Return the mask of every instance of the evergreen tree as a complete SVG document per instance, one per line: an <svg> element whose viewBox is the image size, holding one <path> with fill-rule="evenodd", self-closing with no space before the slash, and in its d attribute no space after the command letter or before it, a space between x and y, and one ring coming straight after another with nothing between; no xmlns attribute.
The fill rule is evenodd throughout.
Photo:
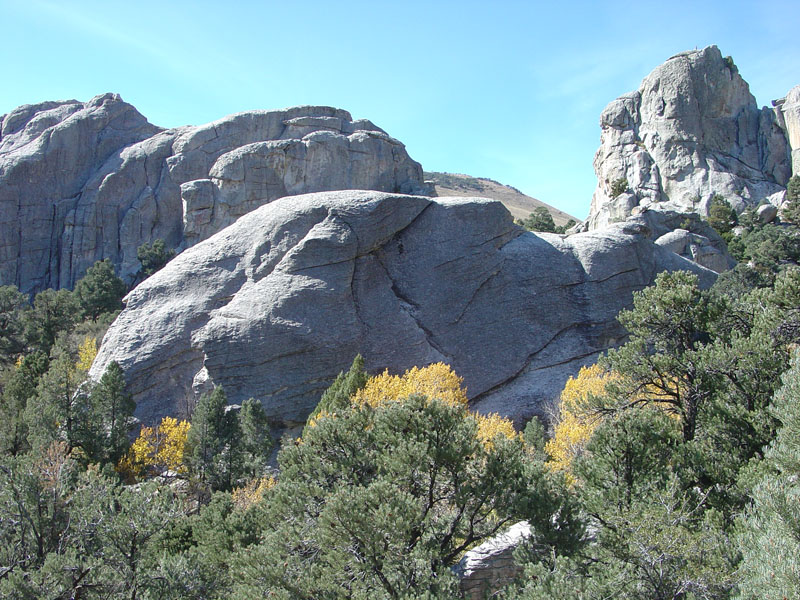
<svg viewBox="0 0 800 600"><path fill-rule="evenodd" d="M47 289L35 295L32 309L25 312L25 336L28 344L48 355L55 342L57 337L61 333L69 330L76 324L79 310L77 302L73 293L65 289L57 290Z"/></svg>
<svg viewBox="0 0 800 600"><path fill-rule="evenodd" d="M654 285L635 295L633 309L619 313L618 320L630 332L630 339L621 349L609 351L605 363L610 370L626 375L621 383L609 383L609 388L625 407L658 403L681 420L684 441L692 441L696 432L698 416L708 401L716 384L716 375L705 367L703 348L710 340L710 332L715 318L720 314L722 307L717 300L699 289L696 275L681 271L672 273L664 272L657 277Z"/></svg>
<svg viewBox="0 0 800 600"><path fill-rule="evenodd" d="M117 362L112 361L96 385L91 388L89 401L91 408L91 418L84 446L92 459L101 462L115 463L125 455L129 447L128 432L135 405L131 396L125 392L124 373Z"/></svg>
<svg viewBox="0 0 800 600"><path fill-rule="evenodd" d="M738 541L742 554L742 562L739 568L740 579L740 595L741 600L800 598L800 572L797 567L797 558L800 554L800 478L800 388L800 354L795 353L791 368L783 377L783 385L775 396L771 411L782 424L769 450L752 493L753 503L740 518Z"/></svg>
<svg viewBox="0 0 800 600"><path fill-rule="evenodd" d="M24 314L30 308L26 298L15 286L0 286L0 365L13 362L15 356L23 351L25 347L24 328Z"/></svg>
<svg viewBox="0 0 800 600"><path fill-rule="evenodd" d="M492 445L483 444L478 435L478 421L467 406L414 395L402 400L373 404L361 403L319 419L306 432L301 443L284 447L279 456L281 476L265 507L267 525L260 545L240 554L235 562L238 598L258 596L388 598L413 597L450 597L457 593L450 568L465 549L525 517L530 521L541 545L566 549L575 544L583 530L576 528L567 498L560 492L541 462L531 461L519 437L496 436Z"/></svg>
<svg viewBox="0 0 800 600"><path fill-rule="evenodd" d="M525 219L519 222L523 227L529 231L540 232L547 232L552 233L556 232L556 227L552 216L546 207L539 206Z"/></svg>
<svg viewBox="0 0 800 600"><path fill-rule="evenodd" d="M738 215L727 200L721 194L714 194L710 201L708 209L708 222L719 234L728 234L738 222Z"/></svg>
<svg viewBox="0 0 800 600"><path fill-rule="evenodd" d="M81 381L72 357L67 350L60 345L56 345L51 356L48 370L39 379L35 401L28 402L25 415L25 420L29 430L29 441L34 448L45 448L57 441L65 441L68 451L81 445L82 437L85 431L88 412L84 398L75 394Z"/></svg>
<svg viewBox="0 0 800 600"><path fill-rule="evenodd" d="M126 285L115 273L114 268L109 259L101 260L97 261L76 284L74 291L82 316L96 321L99 316L104 313L111 313L123 308L121 300L126 291Z"/></svg>
<svg viewBox="0 0 800 600"><path fill-rule="evenodd" d="M242 478L249 479L263 475L273 443L269 431L269 425L262 404L251 397L243 403L238 415L238 428L239 434L238 447L240 455L232 476L233 483Z"/></svg>
<svg viewBox="0 0 800 600"><path fill-rule="evenodd" d="M800 175L793 175L787 184L786 204L781 212L781 219L795 225L800 225Z"/></svg>
<svg viewBox="0 0 800 600"><path fill-rule="evenodd" d="M38 382L40 377L48 370L48 359L42 352L35 352L24 357L9 375L3 386L3 392L0 401L0 456L8 454L14 456L26 451L29 447L28 440L28 427L25 421L25 414L28 402L36 396Z"/></svg>
<svg viewBox="0 0 800 600"><path fill-rule="evenodd" d="M347 373L340 372L331 385L323 394L319 402L306 421L313 422L320 414L329 413L335 413L350 406L351 398L367 384L368 376L364 368L364 359L359 353L354 359Z"/></svg>
<svg viewBox="0 0 800 600"><path fill-rule="evenodd" d="M137 257L142 266L142 272L145 276L149 276L162 268L174 257L175 253L171 250L167 250L164 241L160 239L155 239L152 244L146 243L140 246L137 250Z"/></svg>
<svg viewBox="0 0 800 600"><path fill-rule="evenodd" d="M234 482L235 459L238 451L239 437L238 420L233 411L226 410L227 400L223 387L216 387L213 392L204 394L200 397L191 420L191 426L187 435L185 459L193 475L203 484L214 490L229 490Z"/></svg>

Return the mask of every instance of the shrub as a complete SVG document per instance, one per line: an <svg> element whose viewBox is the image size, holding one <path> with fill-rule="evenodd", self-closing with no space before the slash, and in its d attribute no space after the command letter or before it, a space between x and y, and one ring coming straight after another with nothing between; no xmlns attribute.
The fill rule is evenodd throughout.
<svg viewBox="0 0 800 600"><path fill-rule="evenodd" d="M617 179L613 181L611 185L610 194L611 198L615 198L628 191L629 189L629 184L626 178L622 177Z"/></svg>

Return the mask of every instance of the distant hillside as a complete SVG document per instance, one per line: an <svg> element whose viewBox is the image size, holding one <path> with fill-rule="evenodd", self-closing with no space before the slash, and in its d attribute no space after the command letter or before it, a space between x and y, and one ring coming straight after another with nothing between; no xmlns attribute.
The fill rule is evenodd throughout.
<svg viewBox="0 0 800 600"><path fill-rule="evenodd" d="M580 222L576 218L539 200L524 194L517 189L490 179L472 177L468 175L436 172L424 172L424 180L434 182L436 193L440 196L480 196L498 200L503 203L515 218L525 218L538 207L543 206L549 210L556 225L564 225L571 219Z"/></svg>

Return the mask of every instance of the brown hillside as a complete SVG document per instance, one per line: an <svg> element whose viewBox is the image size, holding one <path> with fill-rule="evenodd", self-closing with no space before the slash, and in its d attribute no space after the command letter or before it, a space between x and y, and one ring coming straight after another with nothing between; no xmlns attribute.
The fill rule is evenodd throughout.
<svg viewBox="0 0 800 600"><path fill-rule="evenodd" d="M491 179L472 177L468 175L436 172L424 172L424 180L433 182L438 196L479 196L498 200L503 203L515 218L525 218L538 207L542 206L548 209L556 225L564 225L571 219L580 222L576 218L539 200L524 194L515 188L501 184Z"/></svg>

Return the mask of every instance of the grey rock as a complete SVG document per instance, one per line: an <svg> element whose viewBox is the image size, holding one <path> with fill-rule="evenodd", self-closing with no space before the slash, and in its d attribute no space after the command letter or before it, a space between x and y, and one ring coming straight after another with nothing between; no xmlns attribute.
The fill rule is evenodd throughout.
<svg viewBox="0 0 800 600"><path fill-rule="evenodd" d="M718 273L728 270L732 266L729 262L730 258L713 246L707 238L684 229L677 229L665 234L655 240L656 244Z"/></svg>
<svg viewBox="0 0 800 600"><path fill-rule="evenodd" d="M728 254L727 246L715 229L695 213L680 213L659 208L651 209L636 207L634 215L625 220L626 224L639 223L648 228L655 243L681 256L715 272L720 273L732 268L737 262Z"/></svg>
<svg viewBox="0 0 800 600"><path fill-rule="evenodd" d="M772 102L775 107L779 123L786 133L791 150L792 173L796 175L800 175L800 84L791 89L785 98Z"/></svg>
<svg viewBox="0 0 800 600"><path fill-rule="evenodd" d="M758 108L747 84L729 58L724 59L716 45L704 49L681 53L671 58L648 75L637 90L612 101L601 114L601 145L593 159L598 181L585 228L592 229L626 218L638 207L660 206L668 210L706 214L710 199L716 193L721 194L740 212L749 206L754 206L784 188L791 173L788 141L774 110ZM614 182L625 179L629 190L616 196L611 193Z"/></svg>
<svg viewBox="0 0 800 600"><path fill-rule="evenodd" d="M757 207L757 213L759 220L763 223L768 223L772 221L777 217L778 213L778 207L772 204L765 204Z"/></svg>
<svg viewBox="0 0 800 600"><path fill-rule="evenodd" d="M517 564L513 557L513 552L532 536L528 521L521 521L478 546L466 552L454 569L455 574L459 579L460 588L465 598L472 600L482 600L503 589L522 573L522 567Z"/></svg>
<svg viewBox="0 0 800 600"><path fill-rule="evenodd" d="M653 243L647 223L630 223L568 237L523 232L500 202L473 198L432 198L372 192L343 191L285 197L252 211L212 237L183 252L126 296L126 307L106 334L90 374L97 379L112 359L120 363L137 406L136 415L149 424L166 415L185 414L199 391L222 384L231 404L253 397L261 401L270 417L289 427L303 422L333 378L361 352L371 373L388 369L394 373L438 361L447 361L464 380L474 408L483 412L499 412L521 422L543 412L570 376L624 337L615 315L631 302L631 293L650 284L661 269L690 269L708 286L716 275Z"/></svg>
<svg viewBox="0 0 800 600"><path fill-rule="evenodd" d="M330 107L308 106L272 111L251 111L230 116L203 126L164 130L154 126L116 94L105 94L86 102L52 102L20 107L2 118L0 125L0 284L14 284L27 293L50 287L71 287L97 259L110 258L121 276L131 280L140 267L135 252L140 245L161 237L170 248L181 250L206 238L258 206L287 195L334 189L366 189L410 193L432 193L423 183L421 166L409 158L403 145L367 120L354 121L348 112Z"/></svg>

